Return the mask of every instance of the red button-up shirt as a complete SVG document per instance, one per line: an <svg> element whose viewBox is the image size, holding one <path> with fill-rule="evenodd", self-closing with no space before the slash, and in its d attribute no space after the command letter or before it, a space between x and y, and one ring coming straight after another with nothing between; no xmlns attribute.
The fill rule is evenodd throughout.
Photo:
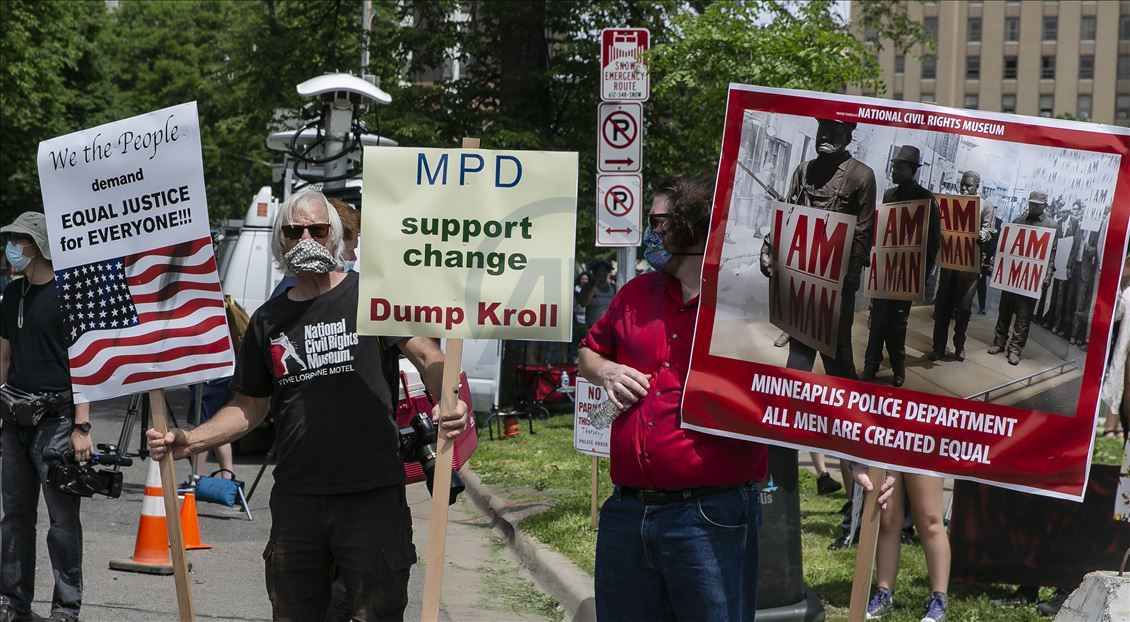
<svg viewBox="0 0 1130 622"><path fill-rule="evenodd" d="M680 429L680 405L689 367L698 298L683 302L679 280L668 275L654 272L642 275L628 282L615 297L606 313L591 329L581 344L608 359L651 375L648 394L614 420L611 433L611 480L616 485L648 489L675 491L764 479L767 468L767 451L765 445Z"/></svg>

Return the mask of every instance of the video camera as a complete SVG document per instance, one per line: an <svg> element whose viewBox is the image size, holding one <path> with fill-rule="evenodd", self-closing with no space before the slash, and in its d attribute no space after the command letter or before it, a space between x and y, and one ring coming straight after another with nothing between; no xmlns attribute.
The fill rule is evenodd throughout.
<svg viewBox="0 0 1130 622"><path fill-rule="evenodd" d="M122 491L123 475L117 468L124 466L132 466L133 460L120 454L116 445L99 444L89 460L81 465L75 458L73 451L69 449L63 452L48 450L44 456L48 464L47 483L67 495L88 497L98 494L111 498L119 498ZM95 470L94 465L111 466L113 470Z"/></svg>
<svg viewBox="0 0 1130 622"><path fill-rule="evenodd" d="M399 429L399 453L403 462L418 461L425 474L427 488L430 494L434 494L433 489L435 469L437 433L437 429L434 423L426 413L418 412L413 416L409 425ZM465 486L457 470L452 467L452 473L448 505L453 504L459 494L465 490Z"/></svg>

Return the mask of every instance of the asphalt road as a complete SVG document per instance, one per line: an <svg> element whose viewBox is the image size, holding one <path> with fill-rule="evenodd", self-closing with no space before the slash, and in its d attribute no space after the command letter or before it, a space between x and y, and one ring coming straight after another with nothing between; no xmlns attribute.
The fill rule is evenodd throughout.
<svg viewBox="0 0 1130 622"><path fill-rule="evenodd" d="M178 619L174 578L108 570L109 559L128 558L133 553L148 462L136 459L134 466L125 469L125 489L119 500L100 497L83 500L82 517L84 532L84 603L81 617L84 621L149 622ZM269 491L273 482L270 466L251 501L254 520L249 522L241 511L211 504L200 504L199 515L203 542L214 545L210 550L190 552L193 603L198 620L271 620L271 609L264 586L262 552L270 532ZM461 499L450 511L440 620L483 621L547 619L528 607L513 607L504 592L513 591L535 594L530 578L499 544L486 521ZM408 499L413 511L415 541L421 561L413 569L409 589L410 601L405 620L420 619L428 529L431 502L424 485L408 486ZM36 586L33 610L42 617L48 615L53 581L45 541L48 519L42 500L39 511ZM94 442L117 442L129 399L124 398L94 405L92 412ZM237 457L236 474L250 485L258 469L261 456ZM189 398L188 390L173 390L167 394L175 417L182 422ZM180 462L177 481L188 479L188 462ZM139 431L135 427L128 447L132 451L137 449Z"/></svg>

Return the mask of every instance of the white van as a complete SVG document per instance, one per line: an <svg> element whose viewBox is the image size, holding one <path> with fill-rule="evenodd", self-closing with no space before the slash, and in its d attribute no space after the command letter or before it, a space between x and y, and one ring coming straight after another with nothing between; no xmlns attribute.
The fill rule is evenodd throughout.
<svg viewBox="0 0 1130 622"><path fill-rule="evenodd" d="M279 201L271 195L271 188L264 185L253 198L237 237L223 239L217 252L223 293L233 296L250 316L267 299L284 276L274 263L270 245L272 225L279 208Z"/></svg>

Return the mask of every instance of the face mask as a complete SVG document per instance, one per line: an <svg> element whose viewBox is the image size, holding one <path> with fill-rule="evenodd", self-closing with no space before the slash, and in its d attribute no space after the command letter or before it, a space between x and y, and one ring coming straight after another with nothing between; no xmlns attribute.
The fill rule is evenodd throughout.
<svg viewBox="0 0 1130 622"><path fill-rule="evenodd" d="M348 260L344 262L343 271L348 272L353 271L357 261L352 260Z"/></svg>
<svg viewBox="0 0 1130 622"><path fill-rule="evenodd" d="M662 237L649 226L645 230L643 238L644 254L644 258L653 269L658 272L662 272L672 257L672 253L666 250L663 244Z"/></svg>
<svg viewBox="0 0 1130 622"><path fill-rule="evenodd" d="M294 274L307 273L327 274L335 269L335 262L329 250L314 240L307 238L298 242L284 257L288 270Z"/></svg>
<svg viewBox="0 0 1130 622"><path fill-rule="evenodd" d="M11 241L8 241L5 250L6 257L10 265L18 271L23 272L28 266L32 258L23 255L23 247Z"/></svg>

